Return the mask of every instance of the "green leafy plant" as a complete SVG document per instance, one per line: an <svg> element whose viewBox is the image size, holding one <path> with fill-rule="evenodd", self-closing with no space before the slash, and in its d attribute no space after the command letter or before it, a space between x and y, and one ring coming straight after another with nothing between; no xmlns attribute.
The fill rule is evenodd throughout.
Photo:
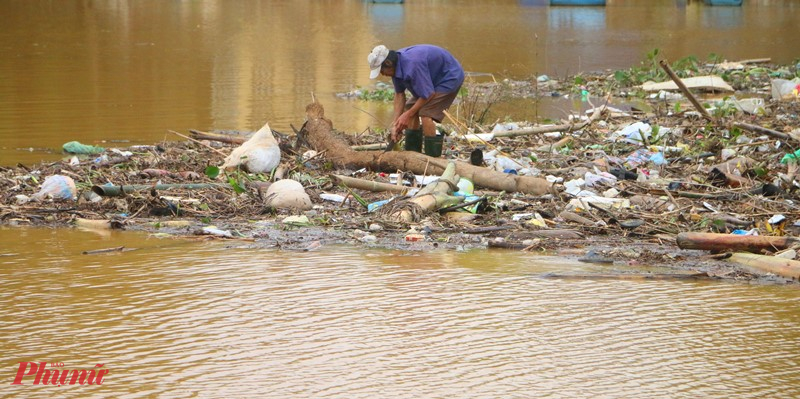
<svg viewBox="0 0 800 399"><path fill-rule="evenodd" d="M219 167L211 165L210 165L205 168L205 175L211 179L214 179L218 177L220 173L220 171Z"/></svg>
<svg viewBox="0 0 800 399"><path fill-rule="evenodd" d="M660 63L659 50L657 47L646 54L646 59L640 63L639 67L634 67L627 70L616 71L614 75L615 80L623 85L639 85L647 81L663 81L668 79L666 72L661 68ZM671 69L680 77L687 77L699 71L700 64L696 57L692 56L679 59L670 65Z"/></svg>
<svg viewBox="0 0 800 399"><path fill-rule="evenodd" d="M368 89L364 88L358 88L359 95L358 96L359 100L388 102L393 101L394 100L394 90L392 86L385 88Z"/></svg>
<svg viewBox="0 0 800 399"><path fill-rule="evenodd" d="M346 186L342 186L343 188L347 190L349 195L353 197L360 205L366 209L368 208L369 203L363 198L354 192L353 190Z"/></svg>
<svg viewBox="0 0 800 399"><path fill-rule="evenodd" d="M735 114L738 110L732 101L729 101L730 97L725 96L722 101L718 102L713 110L713 117L719 118L731 116Z"/></svg>
<svg viewBox="0 0 800 399"><path fill-rule="evenodd" d="M245 193L246 191L244 187L245 186L244 182L246 175L237 169L234 173L230 174L226 174L227 180L228 183L237 194Z"/></svg>

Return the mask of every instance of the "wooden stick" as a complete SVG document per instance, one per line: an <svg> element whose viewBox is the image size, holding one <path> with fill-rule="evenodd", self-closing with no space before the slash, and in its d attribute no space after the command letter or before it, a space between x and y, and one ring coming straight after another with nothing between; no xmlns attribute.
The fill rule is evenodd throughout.
<svg viewBox="0 0 800 399"><path fill-rule="evenodd" d="M693 279L708 279L712 278L706 272L690 272L688 273L635 273L625 274L621 273L609 274L560 274L550 273L541 275L541 277L548 278L573 279L606 280L606 279L625 280L670 280Z"/></svg>
<svg viewBox="0 0 800 399"><path fill-rule="evenodd" d="M331 175L331 178L338 183L351 188L359 189L376 192L381 192L385 191L403 193L403 194L409 191L410 187L401 186L393 184L372 181L360 179L339 175Z"/></svg>
<svg viewBox="0 0 800 399"><path fill-rule="evenodd" d="M664 60L660 60L659 63L662 68L676 84L684 95L687 97L701 115L706 119L711 122L716 123L715 119L710 115L706 109L702 106L685 85L681 79L674 73L668 63Z"/></svg>
<svg viewBox="0 0 800 399"><path fill-rule="evenodd" d="M182 134L171 130L167 130L170 132L184 138L208 148L215 152L216 152L224 157L226 157L229 155L217 149L212 147L209 145L185 135Z"/></svg>
<svg viewBox="0 0 800 399"><path fill-rule="evenodd" d="M127 248L123 246L119 246L121 247L105 248L107 249L88 250L81 253L85 255L90 255L106 253L117 252L124 252L136 250L135 248Z"/></svg>
<svg viewBox="0 0 800 399"><path fill-rule="evenodd" d="M488 142L476 134L477 135L473 135L480 140L483 144L490 148L498 150L498 154L502 155L509 159L521 167L521 168L526 166L512 158L511 155L503 151L495 145ZM446 111L443 113L456 124L457 128L461 124L452 116ZM467 134L469 128L465 125L463 125L464 130L464 134Z"/></svg>
<svg viewBox="0 0 800 399"><path fill-rule="evenodd" d="M798 141L798 139L788 134L777 131L759 126L740 122L735 122L733 126L749 131L753 132L767 135L776 139L784 141L793 140Z"/></svg>
<svg viewBox="0 0 800 399"><path fill-rule="evenodd" d="M443 111L446 117L451 120L458 129L459 133L466 134L468 131L468 127L460 122L447 111L445 111L447 110Z"/></svg>
<svg viewBox="0 0 800 399"><path fill-rule="evenodd" d="M549 126L542 126L494 133L494 137L512 137L558 132L572 131L581 129L597 120L606 108L607 100L605 104L599 107L595 107L593 112L589 119L577 124L571 123Z"/></svg>
<svg viewBox="0 0 800 399"><path fill-rule="evenodd" d="M465 234L481 234L518 228L518 226L514 225L502 225L500 226L494 226L480 227L464 231Z"/></svg>
<svg viewBox="0 0 800 399"><path fill-rule="evenodd" d="M230 135L228 134L222 134L209 132L205 132L192 129L189 129L190 133L197 139L201 139L210 140L232 144L240 145L246 141L248 137Z"/></svg>

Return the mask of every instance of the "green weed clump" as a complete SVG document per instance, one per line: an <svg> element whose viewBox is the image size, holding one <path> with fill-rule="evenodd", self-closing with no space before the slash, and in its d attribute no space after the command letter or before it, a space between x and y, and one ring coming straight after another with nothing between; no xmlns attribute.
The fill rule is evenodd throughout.
<svg viewBox="0 0 800 399"><path fill-rule="evenodd" d="M359 94L357 98L361 100L372 101L389 102L393 101L394 97L394 90L392 86L380 88L372 89L360 88L358 90Z"/></svg>
<svg viewBox="0 0 800 399"><path fill-rule="evenodd" d="M656 48L648 53L645 60L640 63L640 66L631 68L627 70L620 70L615 72L614 77L617 82L623 86L631 86L640 85L648 81L662 81L670 79L659 63L659 49ZM690 56L678 60L670 65L672 69L679 77L683 78L691 76L695 74L699 71L700 64L696 57ZM713 54L708 57L713 60L719 58Z"/></svg>

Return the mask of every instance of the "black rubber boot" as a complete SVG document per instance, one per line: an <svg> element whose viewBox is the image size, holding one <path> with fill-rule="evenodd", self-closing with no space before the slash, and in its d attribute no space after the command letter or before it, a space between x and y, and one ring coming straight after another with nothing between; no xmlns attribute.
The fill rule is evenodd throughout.
<svg viewBox="0 0 800 399"><path fill-rule="evenodd" d="M404 131L405 141L404 146L404 150L409 151L422 152L423 140L422 141L423 135L421 129L406 129Z"/></svg>
<svg viewBox="0 0 800 399"><path fill-rule="evenodd" d="M429 156L434 157L440 157L442 153L443 147L444 136L440 135L429 137L424 137L424 153Z"/></svg>

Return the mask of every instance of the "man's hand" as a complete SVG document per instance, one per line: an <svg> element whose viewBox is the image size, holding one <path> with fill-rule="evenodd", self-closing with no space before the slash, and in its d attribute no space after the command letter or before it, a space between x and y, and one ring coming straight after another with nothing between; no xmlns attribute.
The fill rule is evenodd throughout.
<svg viewBox="0 0 800 399"><path fill-rule="evenodd" d="M401 131L399 131L393 127L390 130L389 139L390 143L395 143L399 141L401 137Z"/></svg>
<svg viewBox="0 0 800 399"><path fill-rule="evenodd" d="M394 131L399 134L403 132L403 130L407 129L410 121L410 117L408 112L404 112L394 121L393 126Z"/></svg>

